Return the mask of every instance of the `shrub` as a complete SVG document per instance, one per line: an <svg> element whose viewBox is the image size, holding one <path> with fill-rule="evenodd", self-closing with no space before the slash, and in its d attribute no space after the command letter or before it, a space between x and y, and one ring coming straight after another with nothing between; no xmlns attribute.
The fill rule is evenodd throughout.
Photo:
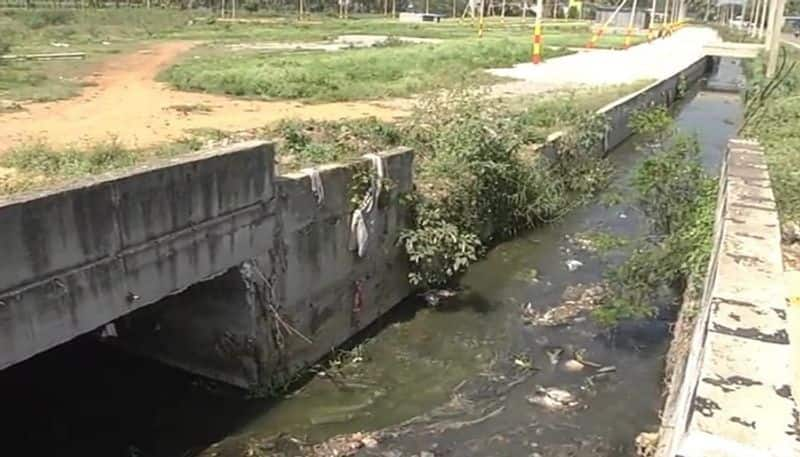
<svg viewBox="0 0 800 457"><path fill-rule="evenodd" d="M527 160L523 151L531 124L518 122L516 114L474 93L458 91L435 98L418 110L410 122L410 143L418 154L417 173L420 191L415 200L417 204L412 228L403 232L402 238L412 264L411 282L422 288L443 286L461 272L489 246L510 238L520 231L559 217L572 205L583 200L606 183L608 164L597 153L598 140L602 140L602 119L588 118L585 128L566 136L559 146L559 156L552 161L536 153Z"/></svg>
<svg viewBox="0 0 800 457"><path fill-rule="evenodd" d="M253 13L251 12L257 12L260 8L260 2L257 0L246 0L242 6L242 8L246 11Z"/></svg>
<svg viewBox="0 0 800 457"><path fill-rule="evenodd" d="M641 208L653 225L656 236L639 246L627 261L608 275L610 292L601 307L594 311L594 316L600 323L611 326L622 320L653 316L657 310L655 303L657 299L666 288L683 289L690 280L697 285L702 284L710 257L714 222L714 214L717 192L717 181L703 171L698 157L699 147L695 138L679 137L671 145L650 157L636 170L634 182Z"/></svg>

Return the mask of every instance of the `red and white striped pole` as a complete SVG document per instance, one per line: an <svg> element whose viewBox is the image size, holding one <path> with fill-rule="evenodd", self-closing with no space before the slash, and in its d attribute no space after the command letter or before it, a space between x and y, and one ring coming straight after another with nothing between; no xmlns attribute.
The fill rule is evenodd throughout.
<svg viewBox="0 0 800 457"><path fill-rule="evenodd" d="M543 0L537 0L537 10L535 23L534 27L533 38L532 61L533 64L539 64L542 60L541 56L542 50L542 24Z"/></svg>
<svg viewBox="0 0 800 457"><path fill-rule="evenodd" d="M630 47L631 43L632 36L634 23L634 19L636 14L637 0L633 0L632 9L630 13L629 21L625 40L624 45L625 50Z"/></svg>
<svg viewBox="0 0 800 457"><path fill-rule="evenodd" d="M609 18L593 35L589 42L586 46L589 48L594 48L596 44L600 37L604 34L605 30L608 26L614 19L624 5L628 0L622 0L615 10L613 14Z"/></svg>

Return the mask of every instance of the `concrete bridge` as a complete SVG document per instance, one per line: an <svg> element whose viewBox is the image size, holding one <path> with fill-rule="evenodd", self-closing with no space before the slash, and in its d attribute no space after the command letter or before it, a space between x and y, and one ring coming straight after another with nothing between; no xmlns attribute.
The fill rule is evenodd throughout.
<svg viewBox="0 0 800 457"><path fill-rule="evenodd" d="M323 199L314 195L309 172L276 177L272 144L246 143L229 149L214 150L77 184L62 189L0 201L0 250L4 258L0 265L0 370L111 322L122 345L199 374L248 388L264 385L304 363L313 362L408 295L407 270L397 239L406 217L398 196L410 190L412 153L404 148L380 155L386 177L395 184L368 218L370 237L363 259L350 249L350 184L355 168L373 165L369 160L325 167L316 174L325 191ZM314 345L306 335L314 335Z"/></svg>
<svg viewBox="0 0 800 457"><path fill-rule="evenodd" d="M756 58L765 48L764 44L752 43L717 42L715 43L706 44L703 48L704 53L708 56L717 57L744 58Z"/></svg>

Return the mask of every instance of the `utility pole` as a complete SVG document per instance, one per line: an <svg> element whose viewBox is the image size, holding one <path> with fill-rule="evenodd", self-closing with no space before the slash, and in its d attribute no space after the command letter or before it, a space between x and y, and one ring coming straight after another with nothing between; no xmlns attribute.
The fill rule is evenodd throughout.
<svg viewBox="0 0 800 457"><path fill-rule="evenodd" d="M763 35L762 25L763 26L765 12L767 0L759 0L759 8L758 8L756 21L754 25L754 37L761 38Z"/></svg>
<svg viewBox="0 0 800 457"><path fill-rule="evenodd" d="M426 0L425 5L425 13L426 15L430 13L429 6L429 0Z"/></svg>
<svg viewBox="0 0 800 457"><path fill-rule="evenodd" d="M774 29L778 7L779 0L769 0L769 7L766 31L765 43L767 51L772 50L772 41Z"/></svg>
<svg viewBox="0 0 800 457"><path fill-rule="evenodd" d="M772 25L772 36L770 41L771 47L768 48L769 53L768 58L768 62L766 76L770 78L774 77L776 71L778 54L781 46L781 35L784 19L785 0L775 0L776 5L775 6L774 22Z"/></svg>

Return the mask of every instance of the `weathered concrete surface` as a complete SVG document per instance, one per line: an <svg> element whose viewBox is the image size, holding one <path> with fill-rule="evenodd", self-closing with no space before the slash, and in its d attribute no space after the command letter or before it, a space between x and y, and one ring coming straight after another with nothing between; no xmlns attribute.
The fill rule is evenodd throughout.
<svg viewBox="0 0 800 457"><path fill-rule="evenodd" d="M708 73L713 63L709 57L702 57L669 77L656 82L640 90L607 105L598 110L598 114L602 115L608 120L610 124L605 137L605 152L612 150L633 134L630 124L630 117L638 111L655 106L670 106L684 94L691 86Z"/></svg>
<svg viewBox="0 0 800 457"><path fill-rule="evenodd" d="M144 167L69 188L0 202L0 250L5 258L0 267L0 369L20 361L188 287L201 280L218 275L269 247L274 211L273 152L271 144L253 142L235 147L205 152L149 167Z"/></svg>
<svg viewBox="0 0 800 457"><path fill-rule="evenodd" d="M633 134L630 124L631 117L637 112L656 106L670 106L681 98L682 94L705 75L712 68L713 60L707 57L702 57L669 77L655 82L627 96L621 98L597 110L597 114L604 117L608 123L600 153L604 154L613 150ZM555 159L558 153L558 143L563 136L565 132L556 132L549 136L546 143L542 145L540 149L541 153Z"/></svg>
<svg viewBox="0 0 800 457"><path fill-rule="evenodd" d="M278 177L274 180L277 210L267 232L261 235L271 237L266 249L252 252L251 257L221 276L193 286L186 291L121 319L117 324L121 345L195 373L253 390L265 389L288 380L303 368L317 361L398 303L410 293L406 257L398 241L400 231L406 227L406 210L399 197L412 189L413 153L405 148L382 153L385 177L392 185L383 191L377 207L368 215L369 239L364 257L359 257L350 247L350 222L353 208L351 187L355 173L368 176L375 171L367 158L348 165L334 164L320 167L318 171L325 198L319 202L312 189L309 171Z"/></svg>
<svg viewBox="0 0 800 457"><path fill-rule="evenodd" d="M751 43L717 42L704 45L703 50L706 55L716 57L747 58L756 58L765 48L764 44Z"/></svg>
<svg viewBox="0 0 800 457"><path fill-rule="evenodd" d="M714 250L704 293L679 389L671 395L665 410L657 456L706 457L758 456L785 457L800 455L800 442L798 438L798 414L791 390L792 379L791 356L787 330L786 295L782 281L783 272L778 219L763 153L756 144L743 141L731 141L722 174L720 199L715 229Z"/></svg>

